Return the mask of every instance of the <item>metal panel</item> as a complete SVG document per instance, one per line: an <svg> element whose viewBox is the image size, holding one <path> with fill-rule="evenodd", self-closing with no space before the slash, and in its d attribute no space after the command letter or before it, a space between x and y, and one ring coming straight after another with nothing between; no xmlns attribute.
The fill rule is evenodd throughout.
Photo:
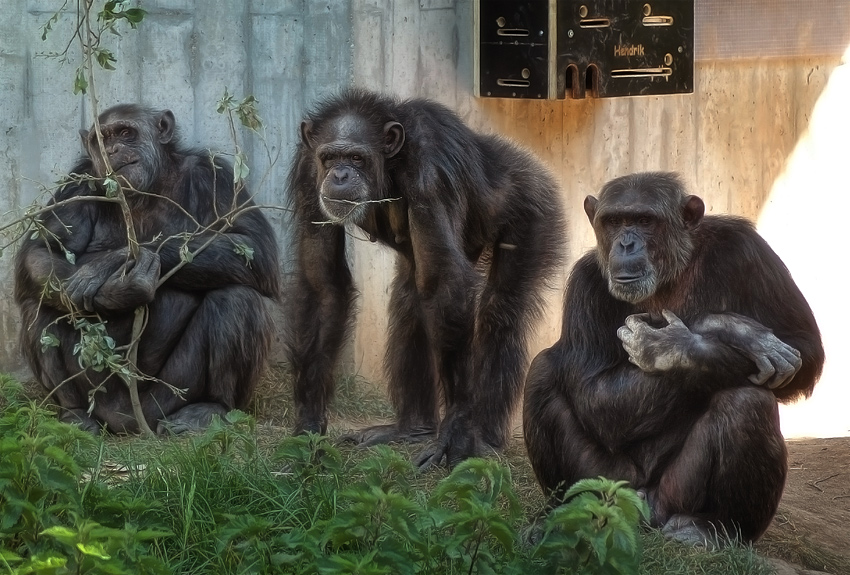
<svg viewBox="0 0 850 575"><path fill-rule="evenodd" d="M588 91L598 97L692 93L694 85L694 0L661 0L650 2L643 0L535 0L520 2L497 0L476 0L475 5L476 95L512 98L584 98Z"/></svg>
<svg viewBox="0 0 850 575"><path fill-rule="evenodd" d="M477 14L476 29L478 40L476 56L478 60L478 96L517 98L545 98L549 97L551 55L550 48L550 0L538 0L523 2L496 0L480 0L476 5Z"/></svg>
<svg viewBox="0 0 850 575"><path fill-rule="evenodd" d="M561 0L558 5L557 82L559 99L568 96L583 98L589 89L594 96L601 97L644 95L656 95L693 92L694 33L693 0L660 0L649 2L642 0Z"/></svg>

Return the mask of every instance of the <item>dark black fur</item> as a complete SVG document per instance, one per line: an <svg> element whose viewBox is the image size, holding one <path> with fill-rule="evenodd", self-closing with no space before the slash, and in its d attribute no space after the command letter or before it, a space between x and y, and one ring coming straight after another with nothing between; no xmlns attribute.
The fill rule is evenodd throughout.
<svg viewBox="0 0 850 575"><path fill-rule="evenodd" d="M149 320L139 345L138 366L143 373L186 390L184 402L159 381L139 381L139 390L147 423L153 428L183 430L203 427L213 414L246 407L265 361L273 329L269 304L280 295L277 247L271 226L257 209L244 213L205 249L154 292L157 280L180 262L181 239L167 239L175 234L198 231L234 208L233 170L218 157L213 164L208 152L189 150L178 145L172 112L159 112L133 105L121 105L105 111L100 118L111 165L117 177L149 194L127 191L141 252L137 261L128 260L126 228L118 204L85 201L59 207L42 217L50 234L25 240L16 258L15 294L22 316L21 347L37 379L53 394L63 409L62 420L75 421L93 431L104 425L111 432L137 432L126 386L113 375L95 397L94 412L87 416L89 390L104 381L106 372L81 371L72 350L80 335L64 317L74 308L102 318L119 347L128 343L136 307L149 303ZM105 175L93 131L82 135L90 156L82 160L71 173ZM92 190L87 182L64 184L51 203L79 197L104 196L100 188ZM63 282L73 306L52 291L42 300L43 286L52 274ZM41 350L40 339L44 328L58 337L61 346ZM254 249L251 262L233 250L238 243ZM204 231L189 243L190 250L209 240L212 232ZM246 190L237 197L237 204L253 205ZM76 256L75 265L66 259L62 246Z"/></svg>
<svg viewBox="0 0 850 575"><path fill-rule="evenodd" d="M437 445L419 456L421 466L439 462L446 456L450 465L490 447L500 448L506 443L510 413L516 404L527 364L526 337L533 320L540 315L542 283L559 265L564 241L562 214L556 184L543 166L529 154L502 139L473 132L449 109L428 100L399 101L364 91L350 91L321 104L302 125L302 142L296 153L288 185L296 219L297 270L290 291L291 312L289 349L295 373L296 431L326 432L326 407L333 390L333 370L352 318L354 288L345 255L346 232L342 226L316 222L352 223L397 252L396 274L389 305L390 325L385 365L391 398L399 419L396 425L370 429L354 436L361 443L428 438L439 428ZM485 274L476 268L482 253L493 254ZM358 208L351 202L393 200ZM441 399L446 413L440 418Z"/></svg>
<svg viewBox="0 0 850 575"><path fill-rule="evenodd" d="M586 205L600 245L578 261L568 282L561 339L536 357L528 374L524 410L525 439L538 482L553 495L581 478L601 476L627 480L647 495L655 521L671 537L692 541L712 538L715 529L750 540L758 538L770 523L782 493L786 471L786 452L779 426L777 403L810 395L825 361L818 328L810 308L781 261L747 221L729 216L702 216L702 200L683 194L681 182L671 173L642 173L613 180L604 186L598 203L589 197ZM652 285L652 294L632 303L612 297L606 277L620 274L626 291L643 269L638 262L644 258L660 268L659 278L678 266L676 273ZM628 271L611 272L617 258ZM756 361L772 361L775 373L765 364L763 373ZM800 370L788 369L786 359Z"/></svg>

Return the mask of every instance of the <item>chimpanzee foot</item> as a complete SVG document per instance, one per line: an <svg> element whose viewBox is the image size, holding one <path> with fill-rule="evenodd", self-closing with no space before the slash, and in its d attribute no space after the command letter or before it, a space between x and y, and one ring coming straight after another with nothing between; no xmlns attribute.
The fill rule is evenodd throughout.
<svg viewBox="0 0 850 575"><path fill-rule="evenodd" d="M340 438L340 442L351 442L356 444L361 447L366 447L381 444L404 442L409 443L418 443L431 440L436 434L436 429L433 427L424 426L401 429L397 424L388 424L369 427L357 432L344 435Z"/></svg>
<svg viewBox="0 0 850 575"><path fill-rule="evenodd" d="M669 519L669 513L659 509L657 493L655 489L650 490L645 488L636 489L637 496L646 502L650 510L650 514L648 520L642 522L643 525L652 528L662 528Z"/></svg>
<svg viewBox="0 0 850 575"><path fill-rule="evenodd" d="M81 429L98 436L102 430L102 426L83 409L75 408L73 409L63 409L59 417L60 422L76 425Z"/></svg>
<svg viewBox="0 0 850 575"><path fill-rule="evenodd" d="M225 407L217 403L194 403L186 406L158 422L156 432L159 435L172 434L176 435L182 433L203 431L211 424L213 416L219 415L223 420L227 413Z"/></svg>
<svg viewBox="0 0 850 575"><path fill-rule="evenodd" d="M665 537L688 545L704 547L711 550L724 546L734 534L729 534L721 527L719 533L717 525L707 520L683 514L675 514L664 525L661 530Z"/></svg>
<svg viewBox="0 0 850 575"><path fill-rule="evenodd" d="M455 415L449 415L442 421L437 439L418 455L414 459L414 463L420 471L425 471L434 466L439 466L445 461L448 467L452 468L467 458L478 457L497 450L481 439L478 430L471 426L465 418Z"/></svg>

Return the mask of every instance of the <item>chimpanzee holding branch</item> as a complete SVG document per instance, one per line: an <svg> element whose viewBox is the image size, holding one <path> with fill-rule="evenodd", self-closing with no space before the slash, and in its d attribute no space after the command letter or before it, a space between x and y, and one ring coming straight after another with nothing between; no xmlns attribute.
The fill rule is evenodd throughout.
<svg viewBox="0 0 850 575"><path fill-rule="evenodd" d="M532 156L500 138L471 132L453 112L434 102L420 99L400 101L365 91L351 90L324 102L301 124L301 139L291 171L289 189L295 214L297 267L290 291L289 349L295 374L296 431L326 432L327 405L333 391L333 370L352 319L354 288L346 257L346 223L360 227L371 239L396 250L396 273L389 304L389 330L385 366L397 423L369 428L351 437L360 444L436 439L416 460L422 468L447 460L449 465L506 444L510 414L516 404L527 365L526 339L533 320L540 315L543 283L558 267L564 242L564 225L556 184L545 168ZM485 275L475 268L483 254L493 254Z"/></svg>
<svg viewBox="0 0 850 575"><path fill-rule="evenodd" d="M137 370L148 377L137 382L146 423L159 431L181 432L205 427L214 415L247 405L265 362L273 330L270 306L279 295L278 249L272 229L243 188L235 196L233 172L227 163L205 151L188 150L178 143L174 114L133 105L119 105L101 113L99 120L108 168L94 130L81 132L87 155L72 171L87 178L72 177L52 198L56 207L42 217L43 232L24 241L16 259L15 296L22 314L21 346L37 379L54 395L63 410L61 418L93 431L137 432L127 386L108 370L81 369L74 348L82 336L73 323L82 316L97 324L101 319L118 347L129 345L135 308L148 305L148 319L138 346ZM109 202L101 179L109 175L124 186L139 246L138 257L132 258L128 249L128 234L119 204ZM156 289L161 277L166 277L183 259L190 260ZM58 340L58 346L41 346L51 335ZM163 383L185 390L182 399ZM90 396L95 388L93 410L89 414Z"/></svg>
<svg viewBox="0 0 850 575"><path fill-rule="evenodd" d="M627 480L647 498L654 523L668 536L685 542L717 544L729 536L752 542L765 531L778 506L786 475L786 448L780 431L777 401L790 401L810 394L821 372L824 356L819 331L809 306L779 258L746 220L727 216L704 216L703 200L685 193L681 181L671 173L639 173L612 180L604 186L598 199L588 195L584 208L596 233L597 249L578 260L568 283L561 340L535 358L528 374L524 408L525 439L536 477L556 502L561 491L579 479L600 476Z"/></svg>

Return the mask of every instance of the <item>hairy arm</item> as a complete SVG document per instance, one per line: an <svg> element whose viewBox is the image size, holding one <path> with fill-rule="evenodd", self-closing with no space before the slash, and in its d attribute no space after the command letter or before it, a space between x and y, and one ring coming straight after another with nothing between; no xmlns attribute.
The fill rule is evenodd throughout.
<svg viewBox="0 0 850 575"><path fill-rule="evenodd" d="M751 383L768 387L780 401L794 400L811 393L820 375L824 360L824 352L817 323L807 302L780 258L758 234L749 222L733 218L717 218L708 229L714 231L707 244L715 248L705 252L703 269L715 270L705 281L711 283L701 293L706 314L693 317L689 323L694 331L717 340L747 360L742 373Z"/></svg>
<svg viewBox="0 0 850 575"><path fill-rule="evenodd" d="M450 466L467 457L480 455L479 435L472 412L480 387L490 382L475 381L480 375L473 372L472 351L474 331L475 297L479 290L481 279L463 252L461 229L463 218L449 211L453 206L447 205L440 193L439 182L422 178L433 182L432 186L414 190L414 198L408 198L409 205L408 216L415 269L415 279L429 341L433 343L440 359L439 373L446 399L447 409L440 426L437 442L418 456L417 462L422 469L440 463L445 456Z"/></svg>
<svg viewBox="0 0 850 575"><path fill-rule="evenodd" d="M64 311L84 310L91 312L123 311L151 301L158 272L158 258L151 252L143 253L138 261L130 260L126 247L109 248L98 244L97 236L98 226L107 226L115 206L107 205L95 196L91 200L58 205L42 218L43 230L39 236L25 239L17 258L16 271L16 296L18 300L31 299ZM71 198L83 198L89 193L86 184L68 184L57 196L57 202ZM122 246L121 236L108 244Z"/></svg>
<svg viewBox="0 0 850 575"><path fill-rule="evenodd" d="M196 157L187 161L182 177L169 197L181 207L163 203L170 216L162 223L164 239L155 247L162 264L162 274L171 287L188 291L207 291L231 285L243 285L252 287L269 297L279 297L279 265L276 239L270 224L251 199L246 190L241 190L235 201L232 170L226 163L218 161L214 170L210 162ZM192 234L187 242L185 234Z"/></svg>

